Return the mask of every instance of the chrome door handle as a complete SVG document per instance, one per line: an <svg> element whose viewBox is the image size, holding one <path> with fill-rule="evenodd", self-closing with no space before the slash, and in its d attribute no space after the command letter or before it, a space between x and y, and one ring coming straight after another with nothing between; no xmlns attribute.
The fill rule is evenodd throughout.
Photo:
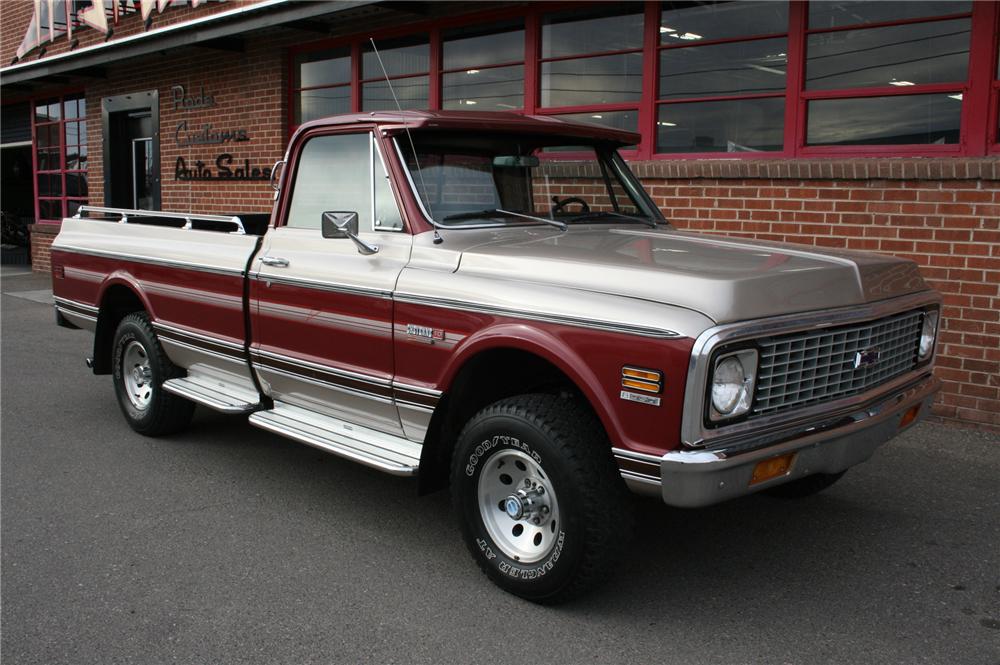
<svg viewBox="0 0 1000 665"><path fill-rule="evenodd" d="M259 259L264 265L276 267L289 267L289 261L284 258L264 256Z"/></svg>

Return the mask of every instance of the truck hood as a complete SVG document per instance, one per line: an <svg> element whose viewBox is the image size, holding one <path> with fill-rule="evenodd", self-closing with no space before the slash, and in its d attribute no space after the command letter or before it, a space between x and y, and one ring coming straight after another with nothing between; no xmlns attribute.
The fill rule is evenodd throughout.
<svg viewBox="0 0 1000 665"><path fill-rule="evenodd" d="M719 324L736 321L867 303L927 289L915 263L908 260L862 252L818 250L809 246L726 238L662 229L644 229L633 226L590 226L526 238L522 233L496 233L490 241L463 249L458 270L460 274L515 280L642 299L699 311Z"/></svg>

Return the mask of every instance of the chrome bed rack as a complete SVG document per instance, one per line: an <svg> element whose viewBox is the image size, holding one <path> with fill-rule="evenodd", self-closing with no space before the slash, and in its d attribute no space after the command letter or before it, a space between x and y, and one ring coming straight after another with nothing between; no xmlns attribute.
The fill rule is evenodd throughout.
<svg viewBox="0 0 1000 665"><path fill-rule="evenodd" d="M101 207L85 205L79 208L73 219L92 219L96 221L115 221L122 224L130 223L130 218L146 218L184 220L184 224L181 228L185 230L192 230L196 222L203 222L231 224L237 228L229 233L245 235L246 231L243 222L240 217L234 216L182 213L148 210ZM108 219L103 220L85 215L85 213L97 213L109 216L119 216L118 220Z"/></svg>

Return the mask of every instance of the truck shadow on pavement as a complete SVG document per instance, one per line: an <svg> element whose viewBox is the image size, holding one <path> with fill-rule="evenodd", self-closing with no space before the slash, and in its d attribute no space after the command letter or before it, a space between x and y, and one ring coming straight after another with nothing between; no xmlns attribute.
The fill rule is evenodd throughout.
<svg viewBox="0 0 1000 665"><path fill-rule="evenodd" d="M815 602L825 596L849 596L859 591L858 569L875 578L891 574L880 554L889 543L901 534L890 533L903 527L897 514L854 497L849 477L839 486L820 496L794 501L755 496L708 508L691 510L670 508L652 499L634 498L636 530L617 573L589 595L554 611L575 613L662 614L665 608L685 607L689 618L723 608L734 617L763 603L800 599ZM246 475L240 482L257 483L261 492L280 492L282 501L321 512L323 520L342 523L346 520L377 532L378 539L413 558L452 567L453 575L480 589L489 599L523 607L527 604L496 589L483 578L466 552L454 523L447 491L417 498L415 480L393 477L253 428L241 419L200 410L191 429L166 445L209 447L231 473Z"/></svg>

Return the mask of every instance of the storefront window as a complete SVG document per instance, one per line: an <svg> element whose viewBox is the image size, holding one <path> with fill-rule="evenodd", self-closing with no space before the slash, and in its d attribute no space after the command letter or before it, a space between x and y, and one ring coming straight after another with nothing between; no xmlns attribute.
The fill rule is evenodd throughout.
<svg viewBox="0 0 1000 665"><path fill-rule="evenodd" d="M85 100L81 95L35 102L32 127L35 156L34 170L36 182L36 219L40 222L56 222L75 213L79 206L85 204L88 196L87 167L87 133Z"/></svg>
<svg viewBox="0 0 1000 665"><path fill-rule="evenodd" d="M351 56L349 47L340 49L301 53L295 55L293 69L293 101L294 123L298 125L310 120L351 111Z"/></svg>
<svg viewBox="0 0 1000 665"><path fill-rule="evenodd" d="M971 18L945 18L971 10L970 2L925 2L903 3L873 2L811 2L806 47L804 96L807 100L806 145L944 145L960 143L963 87L968 79ZM899 25L865 27L868 23L909 21ZM954 87L942 92L941 85Z"/></svg>
<svg viewBox="0 0 1000 665"><path fill-rule="evenodd" d="M775 2L701 3L665 3L660 17L659 100L656 117L657 150L662 153L741 152L777 151L783 150L784 100L787 85L788 41L784 34L788 29L788 4Z"/></svg>
<svg viewBox="0 0 1000 665"><path fill-rule="evenodd" d="M429 107L429 87L430 51L427 37L423 35L379 43L376 39L375 49L370 42L362 44L361 80L361 111L397 110L397 101L401 109L423 109Z"/></svg>
<svg viewBox="0 0 1000 665"><path fill-rule="evenodd" d="M411 35L397 31L377 41L381 65L366 33L293 51L290 124L353 110L395 110L397 102L404 109L458 109L472 111L511 111L554 116L634 131L643 135L634 157L764 156L787 157L850 154L978 155L1000 151L1000 59L1000 12L994 4L952 0L901 3L875 0L812 0L805 2L750 0L734 2L587 3L557 6L530 3L414 24Z"/></svg>
<svg viewBox="0 0 1000 665"><path fill-rule="evenodd" d="M522 109L524 105L524 36L523 21L518 21L484 26L465 27L446 31L442 39L442 109L486 110L505 111Z"/></svg>
<svg viewBox="0 0 1000 665"><path fill-rule="evenodd" d="M643 14L627 4L582 11L578 9L545 16L542 23L541 42L541 107L571 107L638 102L642 94L643 60L642 56Z"/></svg>

